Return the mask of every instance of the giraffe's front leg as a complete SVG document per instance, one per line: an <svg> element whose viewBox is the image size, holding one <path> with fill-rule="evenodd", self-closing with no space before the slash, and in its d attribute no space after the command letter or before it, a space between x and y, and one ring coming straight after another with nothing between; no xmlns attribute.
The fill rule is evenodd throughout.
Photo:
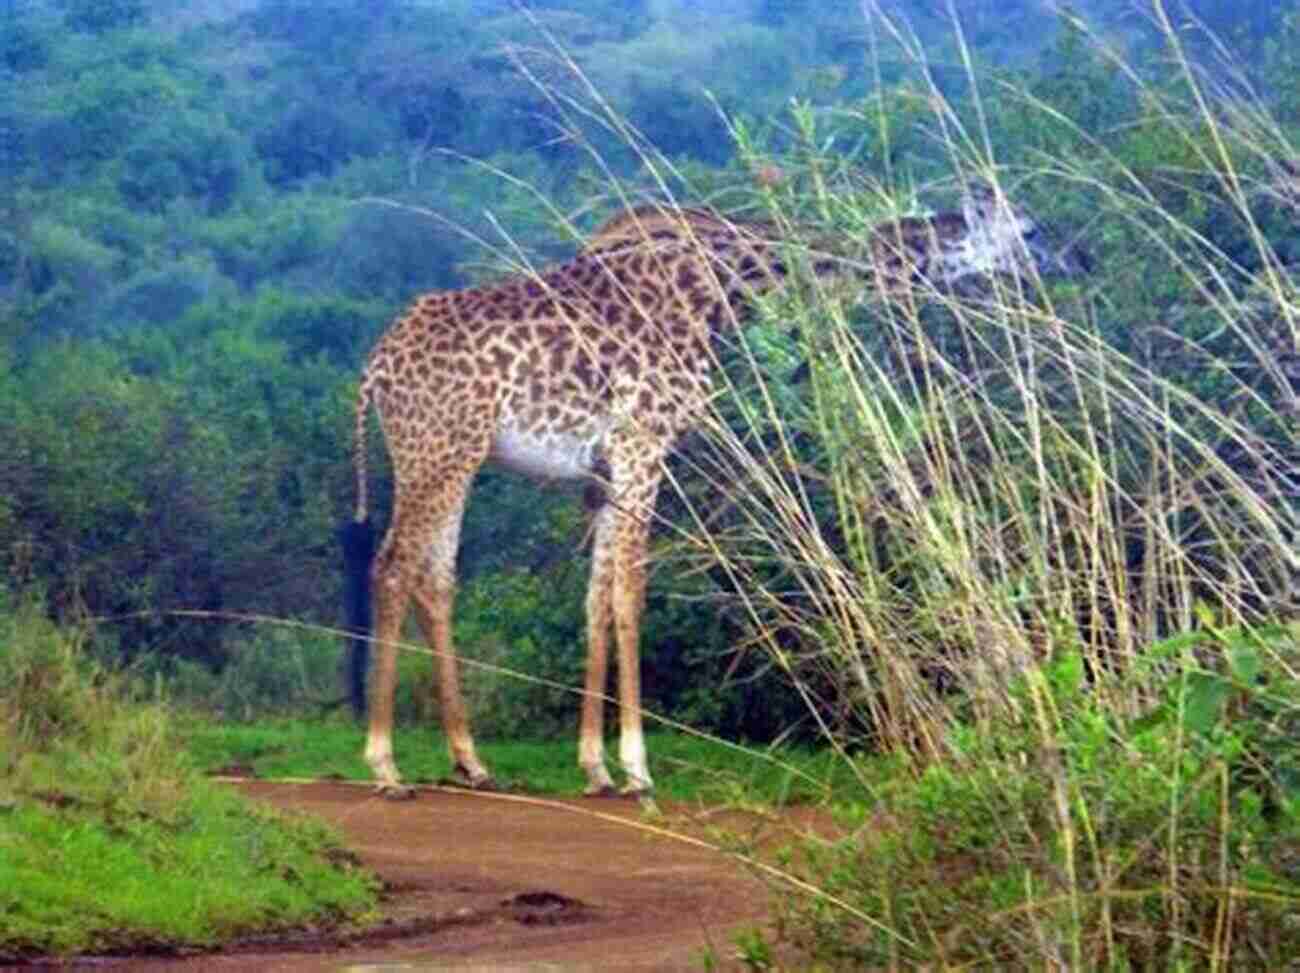
<svg viewBox="0 0 1300 973"><path fill-rule="evenodd" d="M653 782L648 769L642 719L639 652L639 636L645 596L646 578L645 562L648 543L648 523L634 513L619 513L614 557L615 566L612 598L613 618L619 658L620 759L626 778L622 793L632 795L649 795L653 790Z"/></svg>
<svg viewBox="0 0 1300 973"><path fill-rule="evenodd" d="M639 638L640 606L643 599L644 579L642 574L641 587L634 590L616 586L614 615L619 654L620 761L626 778L622 793L632 795L647 795L653 791L653 782L648 769L642 718L639 660Z"/></svg>
<svg viewBox="0 0 1300 973"><path fill-rule="evenodd" d="M586 773L588 781L585 793L590 796L613 795L615 788L604 761L603 722L607 676L608 641L612 617L612 509L606 505L596 514L591 575L586 604L588 651L585 692L582 705L579 744L579 764Z"/></svg>
<svg viewBox="0 0 1300 973"><path fill-rule="evenodd" d="M393 758L391 742L391 736L375 730L373 724L369 733L365 750L365 759L375 777L376 788L381 795L392 798L403 799L414 795L413 789L403 784Z"/></svg>

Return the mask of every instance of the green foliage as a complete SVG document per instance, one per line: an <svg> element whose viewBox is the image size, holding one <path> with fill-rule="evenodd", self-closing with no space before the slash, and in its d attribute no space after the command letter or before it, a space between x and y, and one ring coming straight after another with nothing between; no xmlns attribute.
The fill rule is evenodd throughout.
<svg viewBox="0 0 1300 973"><path fill-rule="evenodd" d="M152 616L172 608L289 613L310 610L330 618L337 584L331 539L336 506L350 486L349 470L334 457L346 453L351 381L316 357L310 362L291 362L283 345L228 326L204 334L196 311L191 335L137 332L117 350L86 341L46 345L2 377L0 395L10 406L0 432L7 460L0 469L8 504L0 521L0 542L17 577L43 582L55 607L112 616L144 612L115 622L129 641L167 641L172 650L220 661L220 626Z"/></svg>
<svg viewBox="0 0 1300 973"><path fill-rule="evenodd" d="M234 298L234 288L211 264L191 259L155 266L132 275L113 288L105 298L98 318L105 331L119 332L140 324L167 327L181 320L192 308L205 302L227 302Z"/></svg>
<svg viewBox="0 0 1300 973"><path fill-rule="evenodd" d="M757 19L761 22L775 26L782 26L792 19L807 17L811 15L816 4L811 0L761 0L756 15Z"/></svg>
<svg viewBox="0 0 1300 973"><path fill-rule="evenodd" d="M585 647L583 607L586 577L578 565L562 573L552 572L550 577L521 572L496 572L481 576L463 590L458 599L455 638L465 658L511 671L482 671L466 674L466 688L472 712L493 714L486 734L506 738L545 738L569 733L575 725L580 698L572 689L583 686Z"/></svg>
<svg viewBox="0 0 1300 973"><path fill-rule="evenodd" d="M146 0L58 0L64 12L65 24L70 30L97 34L110 30L141 25L147 20L149 6Z"/></svg>
<svg viewBox="0 0 1300 973"><path fill-rule="evenodd" d="M30 13L24 15L15 11L10 13L4 34L0 36L0 64L14 73L21 73L44 67L48 61L53 40L50 36L52 25L49 20Z"/></svg>
<svg viewBox="0 0 1300 973"><path fill-rule="evenodd" d="M77 308L81 294L105 289L120 266L120 254L113 249L86 235L77 228L64 223L39 220L32 225L27 245L31 248L23 257L35 297L39 300L43 315L52 318Z"/></svg>
<svg viewBox="0 0 1300 973"><path fill-rule="evenodd" d="M338 839L319 825L282 818L198 777L179 743L168 712L162 704L126 702L130 687L123 677L90 662L79 635L53 627L37 603L12 604L7 597L0 618L0 887L0 960L91 951L207 945L223 938L303 925L340 922L372 908L375 891L371 878L338 861Z"/></svg>
<svg viewBox="0 0 1300 973"><path fill-rule="evenodd" d="M241 629L229 628L219 649L220 667L171 655L155 654L136 659L131 671L138 679L163 679L173 702L181 706L230 721L251 721L275 715L330 711L342 703L338 639L324 631L278 626L248 626Z"/></svg>
<svg viewBox="0 0 1300 973"><path fill-rule="evenodd" d="M230 127L214 125L214 119L191 110L170 113L163 119L139 133L120 157L119 191L130 206L151 212L163 212L177 199L189 198L209 213L218 214L230 208L247 168L241 141Z"/></svg>
<svg viewBox="0 0 1300 973"><path fill-rule="evenodd" d="M396 302L414 293L433 288L455 276L455 264L464 257L457 241L449 238L443 227L423 213L375 204L358 204L347 211L337 237L333 255L336 279L342 292L372 299L383 298Z"/></svg>
<svg viewBox="0 0 1300 973"><path fill-rule="evenodd" d="M750 927L735 934L736 956L739 961L746 969L754 971L771 970L777 968L772 948L759 930Z"/></svg>
<svg viewBox="0 0 1300 973"><path fill-rule="evenodd" d="M1228 770L1230 792L1234 799L1258 805L1265 813L1280 813L1291 819L1300 814L1300 751L1295 742L1300 731L1300 684L1294 677L1299 634L1294 626L1218 628L1208 607L1200 611L1205 628L1163 641L1152 648L1142 663L1160 671L1171 666L1182 675L1182 683L1163 703L1135 724L1135 730L1155 733L1175 726L1188 735L1188 746L1202 758L1220 761Z"/></svg>
<svg viewBox="0 0 1300 973"><path fill-rule="evenodd" d="M1196 634L1153 648L1167 679L1163 704L1148 717L1127 721L1103 703L1107 695L1126 691L1115 676L1089 685L1080 656L1068 652L1027 678L1017 690L1023 718L992 733L959 733L952 739L953 759L912 776L894 773L872 810L879 826L855 830L853 839L832 845L804 843L792 859L797 873L816 883L827 898L789 899L779 927L809 957L836 968L890 962L1000 965L1025 962L1029 956L1082 955L1088 967L1153 967L1179 959L1197 966L1230 935L1234 950L1247 949L1265 965L1275 965L1296 952L1295 930L1286 920L1300 901L1300 796L1293 774L1299 634L1294 627ZM1212 647L1223 675L1202 668L1193 654ZM829 904L831 896L859 911L854 916ZM1266 684L1258 680L1266 668L1274 674ZM1265 797L1280 786L1279 800Z"/></svg>
<svg viewBox="0 0 1300 973"><path fill-rule="evenodd" d="M385 132L364 109L364 105L309 102L293 96L292 92L282 92L279 98L300 105L283 116L274 119L255 137L255 147L263 163L265 177L276 186L297 182L313 176L329 176L342 161L375 154L379 151Z"/></svg>
<svg viewBox="0 0 1300 973"><path fill-rule="evenodd" d="M341 204L338 200L296 196L279 198L267 209L234 211L225 219L205 222L197 229L220 271L246 291L254 290L260 282L279 287L292 280L310 286L335 244Z"/></svg>
<svg viewBox="0 0 1300 973"><path fill-rule="evenodd" d="M157 56L163 52L145 49L139 58L125 57L95 71L82 64L71 69L78 72L63 87L59 101L32 106L37 116L28 123L32 126L30 138L33 150L40 156L46 176L74 178L79 174L90 172L94 166L113 160L128 147L137 132L163 113L173 110L181 99L184 82Z"/></svg>

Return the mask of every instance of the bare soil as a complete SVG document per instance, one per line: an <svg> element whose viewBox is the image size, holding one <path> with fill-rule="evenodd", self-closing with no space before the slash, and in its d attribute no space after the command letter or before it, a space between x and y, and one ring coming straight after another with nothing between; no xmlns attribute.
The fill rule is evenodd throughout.
<svg viewBox="0 0 1300 973"><path fill-rule="evenodd" d="M704 969L701 953L708 948L724 969L734 969L732 934L739 928L762 923L767 895L760 883L723 854L655 832L660 823L644 817L638 803L618 800L546 801L425 789L412 801L387 801L368 789L336 782L293 784L245 781L232 786L281 808L309 812L337 825L363 863L379 875L385 885L381 924L358 933L320 932L237 945L220 952L168 958L135 957L118 961L136 969L188 971L454 970L537 971L606 970L671 971ZM702 830L698 823L670 811L668 828Z"/></svg>

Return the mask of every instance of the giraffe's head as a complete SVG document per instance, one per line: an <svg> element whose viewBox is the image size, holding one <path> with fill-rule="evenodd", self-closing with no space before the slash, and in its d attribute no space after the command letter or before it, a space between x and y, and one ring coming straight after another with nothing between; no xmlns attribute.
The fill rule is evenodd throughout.
<svg viewBox="0 0 1300 973"><path fill-rule="evenodd" d="M1078 244L1055 242L1037 220L1023 209L1010 203L986 183L977 182L971 184L963 198L960 217L963 231L954 236L949 258L945 262L951 273L950 282L967 275L1012 274L1027 277L1038 275L1045 277L1078 277L1091 272L1091 260Z"/></svg>
<svg viewBox="0 0 1300 973"><path fill-rule="evenodd" d="M875 227L870 240L871 258L877 281L887 292L907 288L921 280L945 289L981 291L993 276L1014 276L1026 279L1041 277L1076 277L1090 272L1090 260L1078 245L1055 243L1036 219L985 184L972 184L963 199L961 209L942 212L926 218L908 217Z"/></svg>

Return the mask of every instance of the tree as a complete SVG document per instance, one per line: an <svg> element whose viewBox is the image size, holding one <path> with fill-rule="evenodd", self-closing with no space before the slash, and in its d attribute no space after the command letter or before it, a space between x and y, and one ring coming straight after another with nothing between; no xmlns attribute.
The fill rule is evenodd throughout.
<svg viewBox="0 0 1300 973"><path fill-rule="evenodd" d="M62 0L62 6L65 12L65 24L74 31L97 34L120 28L139 26L148 20L149 12L146 0Z"/></svg>

